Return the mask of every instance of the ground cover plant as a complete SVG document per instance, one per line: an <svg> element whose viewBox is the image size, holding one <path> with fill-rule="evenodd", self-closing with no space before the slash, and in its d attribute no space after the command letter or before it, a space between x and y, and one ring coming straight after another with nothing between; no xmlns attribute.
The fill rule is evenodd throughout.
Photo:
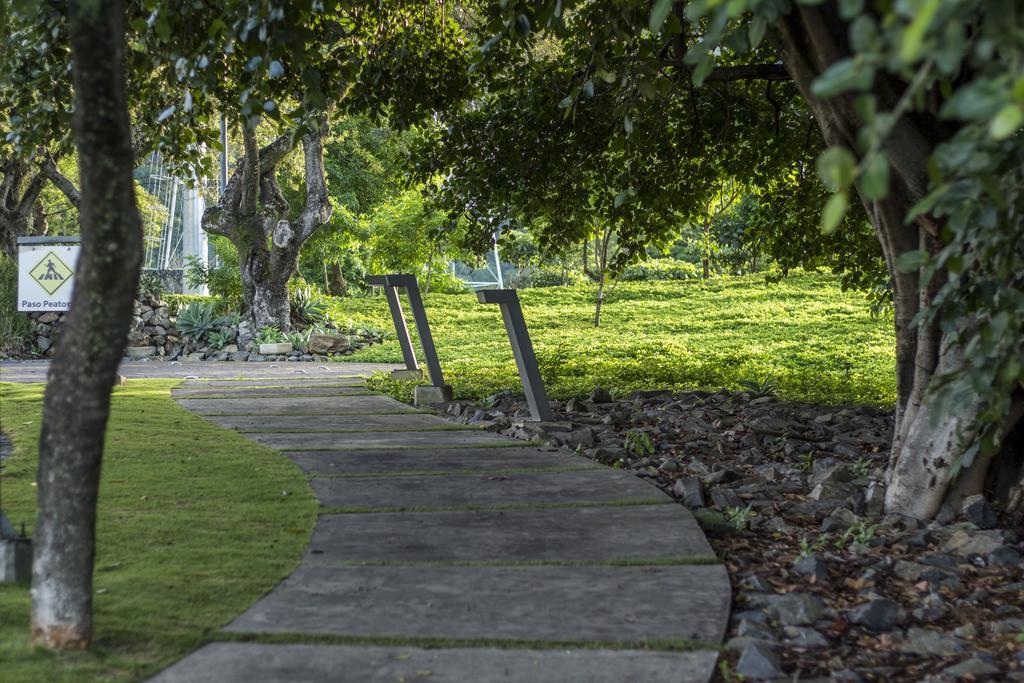
<svg viewBox="0 0 1024 683"><path fill-rule="evenodd" d="M278 454L192 415L175 404L168 393L175 381L135 381L114 391L106 441L98 513L94 645L88 652L59 654L29 644L29 587L0 585L0 661L4 661L2 678L7 683L141 680L202 644L212 631L220 627L284 578L297 563L315 522L316 504L300 471ZM15 450L3 464L3 506L16 525L25 520L30 534L35 513L38 448L43 386L0 383L0 413Z"/></svg>
<svg viewBox="0 0 1024 683"><path fill-rule="evenodd" d="M891 321L872 317L862 294L842 291L837 276L801 273L773 285L761 275L674 282L620 282L608 303L602 328L593 328L593 288L585 286L528 289L518 292L548 391L555 398L585 395L599 385L616 392L659 388L743 389L744 382L764 382L767 377L778 394L787 399L835 404L857 402L890 407L895 400L894 347ZM506 389L521 390L498 307L480 305L473 294L430 294L424 300L446 380L460 398L482 398ZM331 313L336 318L393 330L383 297L332 299ZM357 361L402 362L395 338L350 357ZM379 376L372 381L374 387L404 398L412 389Z"/></svg>

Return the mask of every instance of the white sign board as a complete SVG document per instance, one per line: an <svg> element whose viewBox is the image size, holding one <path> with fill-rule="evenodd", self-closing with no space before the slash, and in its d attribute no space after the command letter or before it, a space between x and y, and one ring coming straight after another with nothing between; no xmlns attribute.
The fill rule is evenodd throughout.
<svg viewBox="0 0 1024 683"><path fill-rule="evenodd" d="M18 273L18 310L31 312L68 311L74 283L74 273L80 249L78 244L55 243L19 244Z"/></svg>

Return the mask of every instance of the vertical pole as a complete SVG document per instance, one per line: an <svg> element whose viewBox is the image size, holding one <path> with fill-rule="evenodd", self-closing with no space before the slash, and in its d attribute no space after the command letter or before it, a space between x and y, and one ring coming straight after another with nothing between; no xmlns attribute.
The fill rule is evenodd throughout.
<svg viewBox="0 0 1024 683"><path fill-rule="evenodd" d="M393 320L407 370L418 370L419 366L413 348L407 325L398 294L398 288L386 284L383 288Z"/></svg>
<svg viewBox="0 0 1024 683"><path fill-rule="evenodd" d="M411 281L406 287L407 294L420 341L423 350L431 381L434 386L444 386L443 376L421 298L415 276L409 276Z"/></svg>
<svg viewBox="0 0 1024 683"><path fill-rule="evenodd" d="M503 278L497 239L495 239L493 249L495 264L498 287L500 289L504 289Z"/></svg>

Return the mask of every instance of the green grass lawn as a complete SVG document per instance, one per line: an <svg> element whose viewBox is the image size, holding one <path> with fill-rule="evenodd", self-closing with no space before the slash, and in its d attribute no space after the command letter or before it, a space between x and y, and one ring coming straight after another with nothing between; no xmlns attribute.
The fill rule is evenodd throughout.
<svg viewBox="0 0 1024 683"><path fill-rule="evenodd" d="M29 645L29 598L27 586L0 585L0 679L6 683L139 681L204 643L211 634L276 585L296 566L316 520L317 504L301 471L280 455L186 412L172 401L169 392L175 381L132 381L114 391L105 451L99 502L94 648L87 653L58 655ZM0 415L16 446L3 471L3 506L16 525L24 520L31 531L36 499L35 478L43 385L0 384Z"/></svg>
<svg viewBox="0 0 1024 683"><path fill-rule="evenodd" d="M592 327L594 288L585 286L529 289L519 291L525 316L549 393L556 399L585 394L598 385L618 391L663 388L739 388L743 380L762 380L770 374L780 397L824 403L865 403L886 406L895 403L894 338L891 321L871 317L863 294L842 291L836 276L796 273L778 284L766 284L763 275L715 278L707 281L619 283L605 308L600 329ZM428 316L447 382L453 385L456 398L480 398L503 389L521 389L497 305L478 304L473 293L453 295L431 294L425 298ZM384 297L333 299L332 312L338 319L393 330ZM351 356L349 360L402 362L397 341L393 340ZM374 384L394 394L402 389L379 379Z"/></svg>

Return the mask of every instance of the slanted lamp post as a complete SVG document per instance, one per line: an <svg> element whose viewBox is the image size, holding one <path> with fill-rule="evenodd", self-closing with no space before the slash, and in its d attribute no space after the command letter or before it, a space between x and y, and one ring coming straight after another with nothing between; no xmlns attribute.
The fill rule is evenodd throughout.
<svg viewBox="0 0 1024 683"><path fill-rule="evenodd" d="M499 304L533 421L549 421L553 419L549 400L539 370L536 358L522 312L516 290L512 289L495 289L477 291L479 303Z"/></svg>
<svg viewBox="0 0 1024 683"><path fill-rule="evenodd" d="M383 288L393 320L406 367L404 370L394 370L391 376L396 379L417 379L423 376L414 352L405 317L399 298L398 289L405 289L416 327L430 379L432 385L415 387L415 405L434 404L448 402L452 397L452 389L450 385L445 384L420 293L416 277L410 274L369 275L366 279L367 283Z"/></svg>

